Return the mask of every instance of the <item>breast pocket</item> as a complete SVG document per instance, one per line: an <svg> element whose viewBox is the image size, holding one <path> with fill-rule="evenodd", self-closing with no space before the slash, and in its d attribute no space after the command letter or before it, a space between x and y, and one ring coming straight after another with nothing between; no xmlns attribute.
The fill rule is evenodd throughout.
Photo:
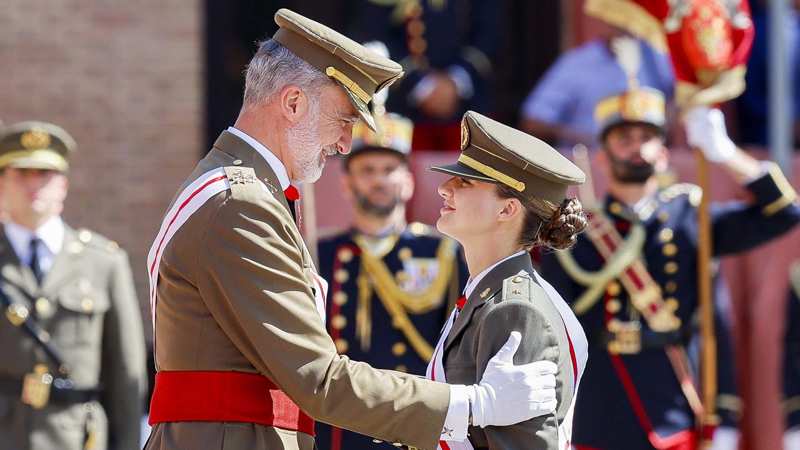
<svg viewBox="0 0 800 450"><path fill-rule="evenodd" d="M57 298L59 309L53 322L53 336L63 345L84 345L91 342L99 342L101 336L103 319L111 304L105 291L92 287L87 288L85 284L81 286L71 286L60 291Z"/></svg>

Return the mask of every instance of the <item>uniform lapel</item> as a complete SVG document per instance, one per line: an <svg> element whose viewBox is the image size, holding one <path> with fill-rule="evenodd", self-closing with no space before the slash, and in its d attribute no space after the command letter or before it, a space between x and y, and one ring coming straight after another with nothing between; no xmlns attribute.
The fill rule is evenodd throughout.
<svg viewBox="0 0 800 450"><path fill-rule="evenodd" d="M455 342L468 326L476 310L485 304L485 303L502 289L504 280L522 271L532 274L533 270L531 259L529 253L525 253L518 256L508 259L491 270L478 284L470 295L464 308L457 318L453 326L445 343L445 351Z"/></svg>
<svg viewBox="0 0 800 450"><path fill-rule="evenodd" d="M257 151L246 142L235 135L227 131L223 131L214 144L214 148L230 155L237 160L241 160L244 167L252 167L255 171L258 178L284 207L291 213L291 209L284 194L277 176L264 158L259 155Z"/></svg>
<svg viewBox="0 0 800 450"><path fill-rule="evenodd" d="M2 288L8 292L15 290L24 292L28 298L33 297L38 289L37 283L34 275L32 271L28 266L21 263L5 233L4 227L0 226L0 270L2 273Z"/></svg>
<svg viewBox="0 0 800 450"><path fill-rule="evenodd" d="M46 295L54 293L56 288L61 285L64 281L71 279L70 272L76 266L75 261L83 251L84 245L78 238L77 233L71 228L65 224L64 227L64 241L60 252L55 256L53 264L49 271L45 275L42 281L41 291Z"/></svg>

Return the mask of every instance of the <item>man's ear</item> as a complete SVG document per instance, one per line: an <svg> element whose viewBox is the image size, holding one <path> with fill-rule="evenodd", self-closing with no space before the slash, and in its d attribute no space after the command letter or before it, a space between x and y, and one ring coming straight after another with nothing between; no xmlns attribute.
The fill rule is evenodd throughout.
<svg viewBox="0 0 800 450"><path fill-rule="evenodd" d="M308 98L305 93L300 87L291 84L284 87L280 92L280 110L285 119L291 123L294 124L304 117L308 110Z"/></svg>
<svg viewBox="0 0 800 450"><path fill-rule="evenodd" d="M415 187L415 182L414 177L410 170L407 167L404 174L404 181L402 185L401 198L404 202L408 202L413 196L414 191Z"/></svg>
<svg viewBox="0 0 800 450"><path fill-rule="evenodd" d="M608 152L610 151L602 145L597 152L596 157L596 162L598 167L601 171L607 178L611 177L612 173L611 166L611 161Z"/></svg>

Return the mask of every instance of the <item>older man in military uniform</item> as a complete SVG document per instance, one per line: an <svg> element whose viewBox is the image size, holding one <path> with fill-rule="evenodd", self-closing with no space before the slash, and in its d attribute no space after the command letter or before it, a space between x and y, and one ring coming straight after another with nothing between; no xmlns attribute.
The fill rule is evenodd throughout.
<svg viewBox="0 0 800 450"><path fill-rule="evenodd" d="M511 359L519 345L519 336L513 334L478 384L469 386L440 384L394 371L378 370L339 354L324 325L327 284L318 274L291 214L298 195L289 180L312 182L319 178L327 156L350 151L353 124L361 117L374 129L375 123L367 105L375 93L401 76L401 66L368 50L331 29L283 8L274 17L280 28L272 38L262 44L248 66L243 107L234 126L223 132L176 196L163 221L148 258L154 325L155 358L158 371L149 415L153 428L146 449L210 448L219 449L314 449L314 418L387 441L434 449L439 439L465 439L469 422L490 425L514 423L551 412L555 406L555 376L542 370L547 360L516 366Z"/></svg>
<svg viewBox="0 0 800 450"><path fill-rule="evenodd" d="M344 159L344 188L354 208L353 226L349 230L320 242L319 248L321 275L331 282L327 304L327 326L339 352L354 359L367 362L376 367L423 375L440 330L451 307L461 294L468 274L456 242L439 234L430 226L420 223L407 223L405 205L412 196L414 184L408 165L413 125L409 119L396 114L384 114L376 111L376 122L379 132L374 134L362 121L354 126L352 150ZM374 449L373 439L336 428L318 427L318 447L327 450Z"/></svg>
<svg viewBox="0 0 800 450"><path fill-rule="evenodd" d="M573 306L589 336L591 361L584 376L577 402L573 440L578 448L608 450L697 449L699 437L694 433L696 416L702 408L692 387L687 347L696 331L694 318L698 309L697 288L697 206L702 193L696 185L677 184L661 189L655 174L666 169L669 154L663 143L664 105L663 94L648 88L634 88L600 102L595 113L601 126L602 152L598 154L600 166L608 172L609 188L604 203L596 208L587 231L572 250L544 256L542 273ZM737 148L727 135L721 111L700 107L690 110L684 118L689 144L702 150L706 158L732 174L752 195L751 201L712 206L713 256L727 255L751 249L789 230L800 221L800 212L794 191L774 163L760 163ZM733 382L724 339L720 339L720 394L718 402L722 422L714 437L715 448L736 448ZM726 294L717 276L715 294L718 303Z"/></svg>
<svg viewBox="0 0 800 450"><path fill-rule="evenodd" d="M0 323L0 340L3 344L3 356L0 362L0 440L4 448L41 450L122 449L132 450L140 448L140 421L146 382L144 336L127 256L115 243L86 229L74 230L63 222L60 216L67 191L68 158L75 147L73 139L61 127L41 122L23 122L6 126L0 133L0 198L6 215L0 234L0 300L5 313Z"/></svg>

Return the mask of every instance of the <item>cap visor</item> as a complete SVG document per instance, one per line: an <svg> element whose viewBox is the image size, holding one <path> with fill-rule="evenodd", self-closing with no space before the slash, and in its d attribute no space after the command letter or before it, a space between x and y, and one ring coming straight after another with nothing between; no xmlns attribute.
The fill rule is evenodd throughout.
<svg viewBox="0 0 800 450"><path fill-rule="evenodd" d="M55 161L44 160L37 158L20 158L6 165L8 167L22 169L51 170L61 172L66 172L68 168L67 164Z"/></svg>
<svg viewBox="0 0 800 450"><path fill-rule="evenodd" d="M460 163L453 164L440 166L431 166L430 170L455 176L473 179L491 183L498 183L498 181Z"/></svg>
<svg viewBox="0 0 800 450"><path fill-rule="evenodd" d="M361 117L373 132L377 132L376 124L373 116L367 104L364 102L344 86L340 84L348 96L351 102L358 112Z"/></svg>

